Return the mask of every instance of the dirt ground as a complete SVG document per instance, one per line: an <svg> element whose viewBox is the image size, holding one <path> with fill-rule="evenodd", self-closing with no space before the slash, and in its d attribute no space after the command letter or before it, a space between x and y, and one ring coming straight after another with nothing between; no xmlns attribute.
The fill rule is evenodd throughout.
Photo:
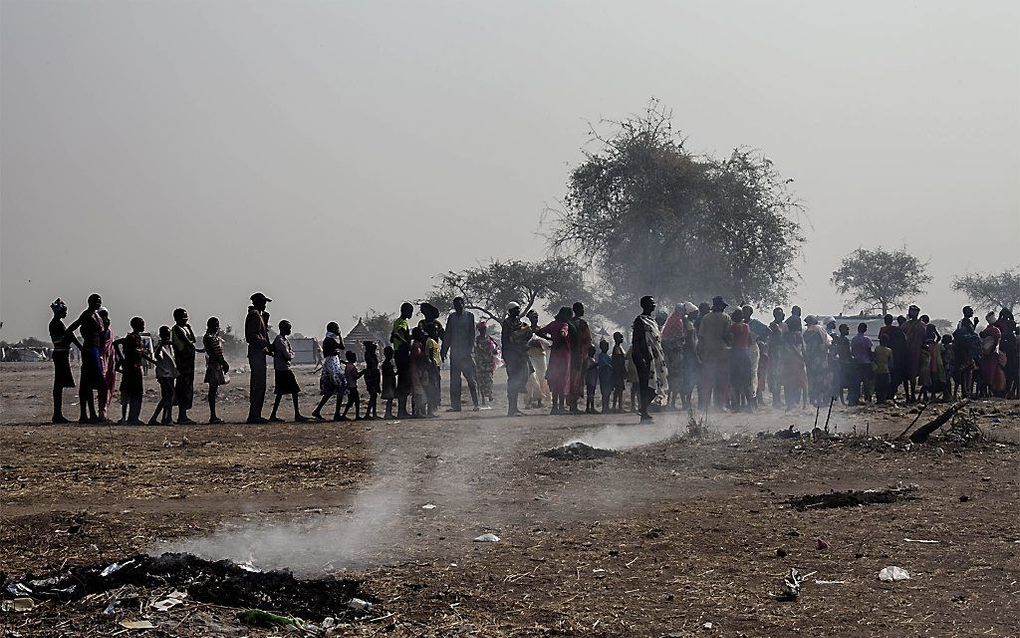
<svg viewBox="0 0 1020 638"><path fill-rule="evenodd" d="M1020 403L977 401L967 410L985 438L964 444L944 436L916 446L894 439L917 415L905 407L834 408L830 427L839 437L787 439L754 435L789 428L810 432L816 416L814 409L787 414L767 408L756 414L709 414L705 436L689 437L687 414L660 413L655 426L640 426L632 415L551 417L536 409L526 418L506 419L499 410L445 414L440 419L256 426L48 426L50 369L46 364L1 364L0 377L0 569L12 581L77 565L109 563L138 552L185 551L318 577L331 574L360 579L377 602L366 620L339 628L333 636L1020 636L1020 438ZM156 628L128 633L152 636L244 636L301 635L297 627L253 628L238 623L235 610L189 600L166 612L148 605L167 592L150 590L111 616L102 614L114 591L65 604L39 600L31 611L0 613L0 637L123 635L122 620L149 619ZM915 484L914 500L847 508L798 510L786 502L792 497L838 490L894 487ZM600 460L562 461L537 454L575 439L620 453ZM237 375L225 394L223 417L238 422L246 412L247 376ZM783 576L793 567L806 576L800 597L791 603L776 600ZM911 580L885 584L876 574L890 564L908 570ZM314 401L317 378L309 369L298 374L307 404ZM497 534L499 542L472 542L483 533ZM933 404L920 423L944 408Z"/></svg>

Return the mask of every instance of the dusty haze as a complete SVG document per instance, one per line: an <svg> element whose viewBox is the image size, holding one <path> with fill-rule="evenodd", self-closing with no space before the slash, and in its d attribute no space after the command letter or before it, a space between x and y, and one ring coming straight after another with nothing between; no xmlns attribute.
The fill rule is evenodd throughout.
<svg viewBox="0 0 1020 638"><path fill-rule="evenodd" d="M48 2L3 0L2 9L0 316L5 340L45 334L49 302L59 294L76 314L90 291L102 291L120 333L134 313L154 327L169 322L172 307L184 305L200 325L210 314L238 327L251 291L262 289L274 298L273 319L290 318L298 331L316 335L331 318L350 328L350 316L371 306L387 310L426 291L432 274L495 257L540 257L539 215L562 195L568 170L579 162L589 120L638 112L653 95L673 110L693 149L722 153L739 144L762 148L796 184L810 221L797 298L808 312L834 312L842 305L827 281L840 256L861 245L907 245L932 262L934 280L921 305L933 316L954 317L963 300L948 288L957 271L999 269L1017 262L1020 220L1020 2L713 3L613 2L506 3Z"/></svg>

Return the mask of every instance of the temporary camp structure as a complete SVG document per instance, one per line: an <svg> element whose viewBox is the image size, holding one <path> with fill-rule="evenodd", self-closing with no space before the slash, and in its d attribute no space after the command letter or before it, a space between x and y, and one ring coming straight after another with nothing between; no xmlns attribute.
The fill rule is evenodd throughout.
<svg viewBox="0 0 1020 638"><path fill-rule="evenodd" d="M357 323L344 338L345 349L349 351L354 351L358 354L359 360L363 360L364 356L364 341L370 341L377 343L381 352L385 344L385 339L378 335L373 333L366 327L360 318Z"/></svg>

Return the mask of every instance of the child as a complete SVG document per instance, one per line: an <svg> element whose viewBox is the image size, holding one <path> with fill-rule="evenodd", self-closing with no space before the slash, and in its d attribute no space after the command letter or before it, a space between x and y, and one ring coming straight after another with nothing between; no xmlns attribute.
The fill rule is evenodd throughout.
<svg viewBox="0 0 1020 638"><path fill-rule="evenodd" d="M379 419L377 412L377 403L381 388L381 378L377 350L377 343L373 341L363 341L365 356L365 371L363 372L368 399L364 419Z"/></svg>
<svg viewBox="0 0 1020 638"><path fill-rule="evenodd" d="M357 364L357 354L353 351L346 351L346 363L344 371L348 395L348 401L342 415L336 420L345 421L349 420L347 415L351 407L355 406L355 421L363 420L360 414L360 397L357 386L357 379L365 373L358 371Z"/></svg>
<svg viewBox="0 0 1020 638"><path fill-rule="evenodd" d="M428 365L425 342L426 336L421 327L415 327L411 332L410 356L412 405L410 416L418 418L426 416L426 388L428 381Z"/></svg>
<svg viewBox="0 0 1020 638"><path fill-rule="evenodd" d="M943 401L947 402L956 396L954 385L958 377L955 362L955 350L953 344L953 336L949 334L942 335L942 354L944 374L945 379L943 393Z"/></svg>
<svg viewBox="0 0 1020 638"><path fill-rule="evenodd" d="M893 351L889 346L890 336L886 333L879 336L879 346L874 350L873 357L875 374L876 394L876 403L882 404L891 398L891 376Z"/></svg>
<svg viewBox="0 0 1020 638"><path fill-rule="evenodd" d="M437 418L441 397L441 369L442 363L440 341L441 337L439 333L440 328L436 321L431 321L426 325L425 332L426 336L425 343L427 380L426 387L426 395L428 407L427 414L430 418Z"/></svg>
<svg viewBox="0 0 1020 638"><path fill-rule="evenodd" d="M179 376L175 363L172 342L171 329L165 325L159 328L159 340L154 349L154 357L157 381L160 387L160 399L152 416L148 421L149 425L156 425L160 414L162 411L162 425L168 425L172 424L171 414L174 396L175 379Z"/></svg>
<svg viewBox="0 0 1020 638"><path fill-rule="evenodd" d="M149 358L144 350L141 335L145 328L143 319L139 317L133 317L130 322L132 332L126 336L113 342L116 360L121 361L122 376L120 385L121 403L130 407L123 422L130 425L142 425L139 418L144 391L143 386L141 363L143 359Z"/></svg>
<svg viewBox="0 0 1020 638"><path fill-rule="evenodd" d="M223 340L219 333L220 329L220 323L217 317L210 317L207 322L207 330L203 338L203 344L206 355L206 370L204 381L209 385L208 394L208 400L210 412L209 424L221 424L225 422L217 416L216 406L218 387L229 383L229 365L225 360L223 352Z"/></svg>
<svg viewBox="0 0 1020 638"><path fill-rule="evenodd" d="M600 351L597 361L600 391L602 396L601 409L601 414L608 414L610 411L611 395L614 388L614 372L613 359L609 352L609 344L606 340L602 339L599 345Z"/></svg>
<svg viewBox="0 0 1020 638"><path fill-rule="evenodd" d="M343 398L346 394L346 380L339 356L344 347L343 341L339 334L340 330L338 322L329 322L326 327L326 334L322 344L323 359L320 380L320 389L321 399L311 416L317 421L325 421L320 412L331 397L336 396L336 404L333 420L339 420Z"/></svg>
<svg viewBox="0 0 1020 638"><path fill-rule="evenodd" d="M595 396L599 381L599 373L598 364L595 357L596 351L594 345L588 344L587 365L585 372L586 404L585 414L596 414L595 403Z"/></svg>
<svg viewBox="0 0 1020 638"><path fill-rule="evenodd" d="M292 369L293 350L288 338L292 331L291 322L284 320L279 323L279 333L273 343L272 347L274 363L275 381L275 400L269 422L284 422L276 415L283 395L287 394L291 395L294 408L294 421L299 422L307 421L308 417L301 415L299 411L298 400L300 389Z"/></svg>
<svg viewBox="0 0 1020 638"><path fill-rule="evenodd" d="M619 413L623 413L623 397L627 375L627 358L623 345L624 337L621 332L614 332L613 337L614 342L611 357L612 361L613 379L612 406L613 411Z"/></svg>
<svg viewBox="0 0 1020 638"><path fill-rule="evenodd" d="M926 403L929 401L929 394L933 395L933 381L931 371L931 351L930 347L932 343L930 339L926 339L926 341L920 352L919 367L919 384L921 387L919 402Z"/></svg>
<svg viewBox="0 0 1020 638"><path fill-rule="evenodd" d="M397 394L396 390L397 386L397 377L394 362L394 349L390 346L384 347L384 360L381 367L382 382L381 395L386 402L384 418L389 419L394 419L393 407Z"/></svg>

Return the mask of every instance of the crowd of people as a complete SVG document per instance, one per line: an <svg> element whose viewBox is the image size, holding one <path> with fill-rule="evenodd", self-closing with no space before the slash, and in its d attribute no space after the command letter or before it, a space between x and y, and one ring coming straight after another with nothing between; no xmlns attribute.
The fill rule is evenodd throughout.
<svg viewBox="0 0 1020 638"><path fill-rule="evenodd" d="M487 321L478 321L458 296L444 324L435 305L420 303L421 319L414 324L415 306L404 302L380 357L377 341L363 342L363 360L343 343L338 322L328 322L321 346L320 400L308 417L300 412L300 387L294 372L291 322L280 320L275 338L270 340L269 298L261 292L252 295L245 321L249 382L248 423L281 422L280 403L289 395L295 421L324 420L323 409L334 399L333 420L365 419L437 418L442 401L442 367L449 361L449 412L461 412L465 383L474 411L488 409L493 399L493 373L502 365L506 368L507 416L523 416L519 401L525 396L526 408L550 408L551 415L634 411L647 423L657 409L753 411L765 404L767 391L775 408L844 403L950 400L958 396L1018 398L1019 330L1010 309L987 314L983 328L969 305L952 333L944 334L913 304L905 316L886 315L875 342L863 321L853 328L830 317L803 316L800 307L774 309L771 323L759 322L748 304L730 311L722 296L708 303L679 302L670 313L658 312L654 297L640 299L641 311L632 324L629 346L620 331L595 341L581 302L562 308L543 326L537 311L512 302L505 309L499 341L490 335ZM92 294L78 318L66 326L67 305L58 298L51 306L50 337L54 345L53 423L64 423L62 391L76 386L70 363L72 347L80 351L79 422L109 422L115 390L119 390L122 424L142 424L143 365L154 366L160 397L148 424L171 424L175 407L177 424L192 424L198 354L204 354L209 424L224 423L217 413L218 388L230 382L231 365L226 361L219 319L211 316L199 341L183 307L172 311L173 326L161 326L151 348L147 346L144 319L132 317L128 335L114 339L109 315L99 294ZM275 375L275 397L269 418L264 418L269 360ZM384 402L384 417L378 417L378 402Z"/></svg>

